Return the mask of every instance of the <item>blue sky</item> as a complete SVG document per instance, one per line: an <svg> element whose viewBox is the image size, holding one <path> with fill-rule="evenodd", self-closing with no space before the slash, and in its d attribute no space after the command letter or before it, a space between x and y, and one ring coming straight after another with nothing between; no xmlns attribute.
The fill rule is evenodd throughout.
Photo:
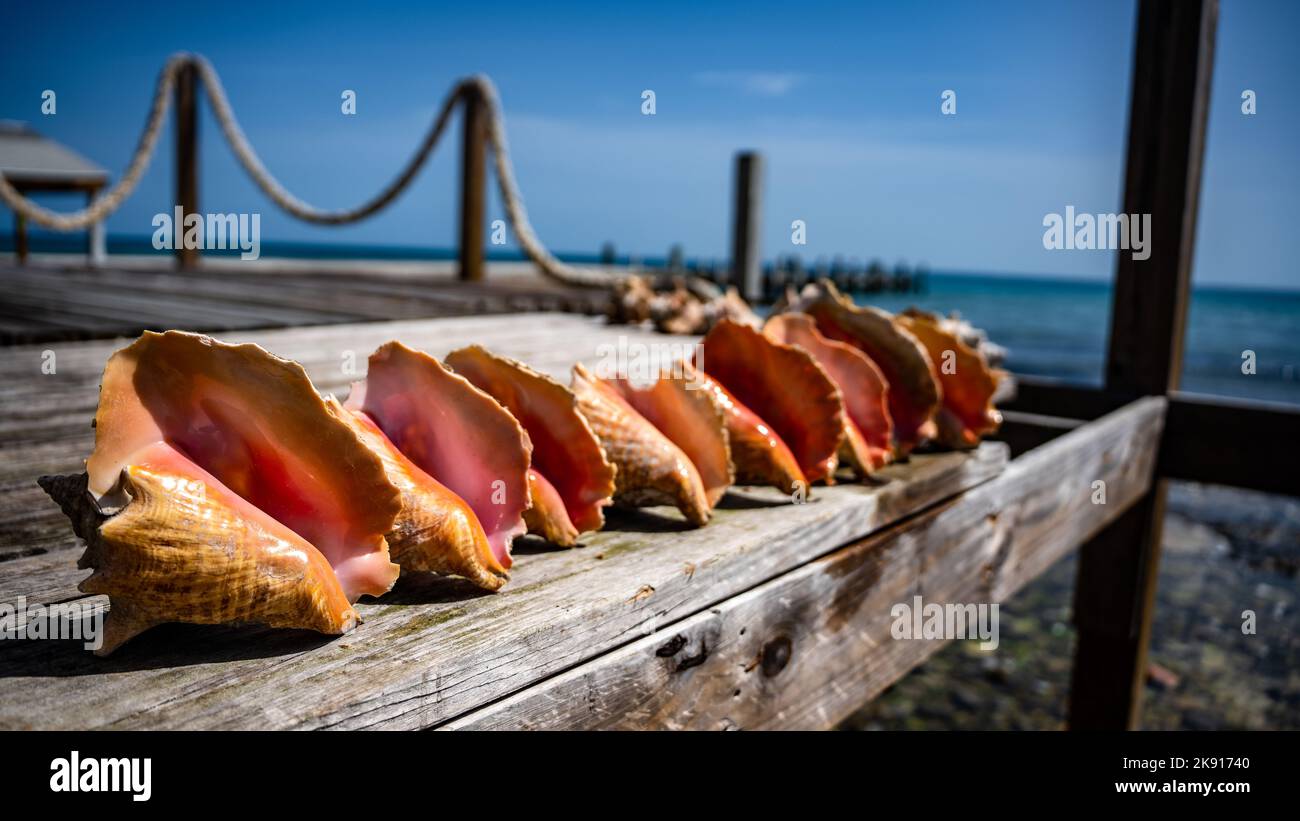
<svg viewBox="0 0 1300 821"><path fill-rule="evenodd" d="M767 159L764 254L791 252L926 263L936 269L1109 278L1115 264L1111 252L1044 251L1042 219L1049 212L1119 209L1134 18L1133 0L1078 3L605 3L527 4L501 0L492 4L386 3L132 4L42 2L9 9L0 37L0 117L25 120L120 175L138 137L157 71L172 51L205 53L219 70L243 127L268 167L297 195L321 207L348 207L370 196L406 162L455 77L486 71L499 86L520 184L540 237L557 252L592 252L609 239L623 252L660 256L676 241L693 257L727 255L731 158L737 148L758 148ZM1300 178L1299 4L1223 0L1196 273L1200 282L1300 287L1290 241ZM445 141L412 189L394 207L358 227L323 230L281 215L238 169L206 109L202 115L202 210L261 212L263 239L448 247L455 243L456 140ZM109 222L111 233L148 235L153 214L171 209L171 139L167 139L137 194ZM1245 87L1258 92L1258 114L1242 116L1238 97ZM47 87L58 93L58 114L41 116L40 94ZM793 219L807 222L807 246L789 245ZM357 116L340 113L342 89L358 92ZM944 89L957 91L957 116L939 113ZM656 91L657 114L641 115L642 90ZM74 199L50 197L47 203L71 209Z"/></svg>

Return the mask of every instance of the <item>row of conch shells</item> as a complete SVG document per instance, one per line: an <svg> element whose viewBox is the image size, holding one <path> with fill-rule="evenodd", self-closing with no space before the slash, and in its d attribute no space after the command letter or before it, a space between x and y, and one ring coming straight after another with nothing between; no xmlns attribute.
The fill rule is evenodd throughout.
<svg viewBox="0 0 1300 821"><path fill-rule="evenodd" d="M897 316L875 307L858 306L826 279L809 285L800 293L790 292L778 303L766 327L770 330L788 316L807 316L816 333L831 343L860 352L874 365L883 384L888 416L892 424L892 456L900 458L926 443L960 449L975 447L982 437L996 431L1002 420L994 405L994 396L1005 373L991 366L982 348L997 348L981 341L982 335L961 322L912 309ZM871 411L864 407L857 411L868 428ZM778 330L787 341L798 341Z"/></svg>
<svg viewBox="0 0 1300 821"><path fill-rule="evenodd" d="M453 574L486 591L499 590L509 579L512 540L526 532L566 548L604 526L606 506L673 506L690 525L704 526L732 484L770 486L801 501L814 483L832 484L839 473L864 478L926 441L969 448L999 422L990 400L999 375L936 318L916 313L898 317L854 306L826 283L789 298L766 323L718 317L690 360L672 363L647 384L574 366L570 386L476 345L456 350L441 360L393 341L371 354L366 379L353 385L345 402L318 394L302 367L251 344L233 345L181 331L147 334L109 358L95 420L96 440L84 474L40 478L88 546L78 565L94 570L80 588L111 599L101 655L162 622L260 624L342 634L358 623L355 601L389 591L402 571Z"/></svg>

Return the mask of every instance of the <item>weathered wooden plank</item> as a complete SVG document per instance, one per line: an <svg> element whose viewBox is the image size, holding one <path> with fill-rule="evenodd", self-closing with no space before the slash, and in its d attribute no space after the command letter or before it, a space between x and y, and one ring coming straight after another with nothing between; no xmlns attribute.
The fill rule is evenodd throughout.
<svg viewBox="0 0 1300 821"><path fill-rule="evenodd" d="M796 505L773 491L749 489L731 494L707 529L688 530L675 512L664 509L615 513L607 530L586 540L584 550L550 551L533 542L522 543L512 583L501 595L483 595L449 579L406 578L391 595L358 606L365 622L356 632L335 641L289 631L171 626L151 631L106 660L91 657L76 645L53 642L0 642L0 676L10 679L0 699L0 727L426 727L450 719L637 638L659 621L682 619L846 543L990 479L1006 465L1006 446L989 442L974 452L924 455L884 471L876 484L818 488L807 504ZM366 354L381 342L395 337L438 354L475 341L561 376L576 359L591 363L620 338L656 343L683 341L559 314L408 322L303 328L230 335L233 341L254 341L303 363L320 387L335 390L364 374ZM42 442L37 438L8 450L0 485L0 543L30 553L35 542L52 552L0 561L0 602L75 599L75 585L87 572L76 569L66 524L30 508L38 498L4 483L32 481L31 467L64 461L75 470L89 441L86 435ZM34 384L56 398L92 410L100 368L121 340L48 346L58 355L58 377L39 383L31 370L44 347L17 348L0 366ZM348 351L355 353L356 374L342 368Z"/></svg>
<svg viewBox="0 0 1300 821"><path fill-rule="evenodd" d="M893 640L891 608L916 596L937 604L989 604L1004 601L1024 584L1118 516L1151 488L1165 402L1148 398L1073 431L1013 462L1000 476L939 507L797 569L691 617L445 725L449 729L829 728L943 646L940 640ZM1092 504L1094 480L1107 482L1106 505Z"/></svg>
<svg viewBox="0 0 1300 821"><path fill-rule="evenodd" d="M498 595L485 596L447 579L406 579L392 595L358 607L366 623L338 641L281 632L188 627L158 628L107 659L95 659L77 647L55 642L0 642L0 674L10 679L0 699L0 727L424 727L451 718L644 634L660 621L683 618L809 560L834 547L990 478L1002 468L1006 448L991 442L974 453L921 456L884 472L882 485L819 488L808 503L796 506L777 494L761 490L732 494L708 528L693 531L664 509L615 515L608 529L586 540L586 550L521 552L511 585ZM35 557L0 563L0 600L9 601L28 592L27 570L46 563ZM42 575L41 595L64 600L83 573L72 568L75 551L63 551L68 557L65 588Z"/></svg>
<svg viewBox="0 0 1300 821"><path fill-rule="evenodd" d="M607 297L601 292L561 286L535 277L509 277L493 282L461 283L440 274L399 274L381 269L340 274L307 270L273 272L257 267L220 266L210 269L204 268L169 272L103 269L0 268L0 340L10 344L59 339L133 335L146 328L180 327L214 332L232 329L347 322L534 310L547 306L601 313Z"/></svg>
<svg viewBox="0 0 1300 821"><path fill-rule="evenodd" d="M1170 397L1170 408L1161 452L1160 473L1164 478L1223 484L1268 492L1300 496L1300 473L1278 454L1279 444L1300 442L1300 408L1287 405L1176 393Z"/></svg>

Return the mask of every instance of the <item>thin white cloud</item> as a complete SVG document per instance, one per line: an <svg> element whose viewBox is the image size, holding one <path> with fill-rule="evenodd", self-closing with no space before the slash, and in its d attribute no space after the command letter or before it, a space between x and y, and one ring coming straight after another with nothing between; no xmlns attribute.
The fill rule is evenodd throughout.
<svg viewBox="0 0 1300 821"><path fill-rule="evenodd" d="M703 85L731 89L758 96L783 96L807 79L806 75L790 72L740 71L708 71L695 74L695 80Z"/></svg>

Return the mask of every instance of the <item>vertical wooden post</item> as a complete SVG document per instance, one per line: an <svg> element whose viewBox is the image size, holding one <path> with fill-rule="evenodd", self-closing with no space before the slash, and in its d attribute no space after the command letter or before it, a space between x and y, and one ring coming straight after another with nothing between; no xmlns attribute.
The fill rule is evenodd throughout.
<svg viewBox="0 0 1300 821"><path fill-rule="evenodd" d="M183 215L199 213L198 146L198 72L195 66L187 63L180 71L175 85L175 205L181 207ZM198 267L201 250L183 248L183 241L177 243L175 250L176 266L181 269ZM176 238L181 239L184 235L184 223L174 226Z"/></svg>
<svg viewBox="0 0 1300 821"><path fill-rule="evenodd" d="M25 265L29 256L27 230L25 217L21 214L15 211L14 215L15 225L14 231L15 241L15 252L17 264L21 265Z"/></svg>
<svg viewBox="0 0 1300 821"><path fill-rule="evenodd" d="M486 165L487 105L478 89L472 86L463 94L463 126L460 203L459 279L476 281L484 278L484 235L486 216Z"/></svg>
<svg viewBox="0 0 1300 821"><path fill-rule="evenodd" d="M100 221L92 224L88 229L87 240L87 263L89 267L97 267L103 265L106 260L106 250L105 221ZM99 194L99 187L92 187L87 190L87 206L93 205Z"/></svg>
<svg viewBox="0 0 1300 821"><path fill-rule="evenodd" d="M751 302L761 299L763 292L761 263L762 157L756 152L741 152L736 155L734 179L734 201L733 210L731 284L737 287L743 297Z"/></svg>
<svg viewBox="0 0 1300 821"><path fill-rule="evenodd" d="M1163 394L1177 387L1180 371L1217 22L1217 0L1141 0L1138 15L1130 113L1124 211L1131 216L1150 214L1149 259L1137 260L1131 251L1120 251L1114 287L1106 380L1108 390L1133 395ZM1135 727L1139 718L1159 559L1166 486L1160 481L1153 490L1082 548L1074 598L1074 620L1078 631L1069 712L1071 729L1122 729Z"/></svg>

